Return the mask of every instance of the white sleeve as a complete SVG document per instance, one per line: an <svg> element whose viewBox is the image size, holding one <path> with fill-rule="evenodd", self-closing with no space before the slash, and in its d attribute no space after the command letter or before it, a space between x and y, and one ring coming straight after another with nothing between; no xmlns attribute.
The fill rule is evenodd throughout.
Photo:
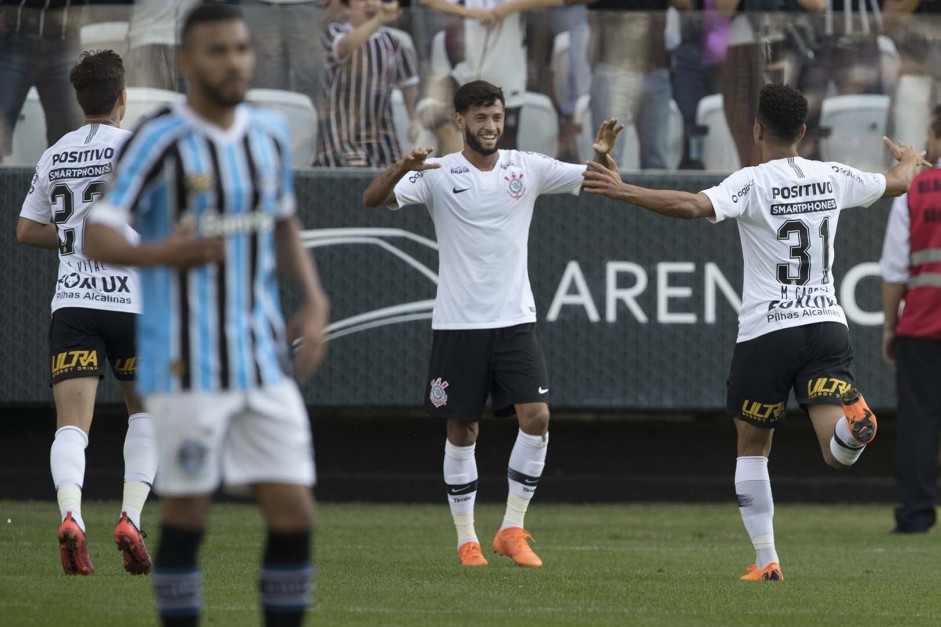
<svg viewBox="0 0 941 627"><path fill-rule="evenodd" d="M389 208L395 210L408 205L429 205L431 198L430 187L428 179L434 175L434 170L428 170L424 171L411 171L401 178L395 186L393 191L397 205L390 205Z"/></svg>
<svg viewBox="0 0 941 627"><path fill-rule="evenodd" d="M893 201L887 225L880 262L880 270L883 280L893 283L907 283L909 276L910 237L910 217L906 193Z"/></svg>
<svg viewBox="0 0 941 627"><path fill-rule="evenodd" d="M524 154L531 168L535 170L539 178L538 189L538 194L550 194L567 193L578 195L580 191L586 166L581 164L574 164L566 163L540 153L529 152Z"/></svg>
<svg viewBox="0 0 941 627"><path fill-rule="evenodd" d="M832 162L827 164L833 172L833 179L839 196L838 200L840 208L863 207L868 207L885 194L886 180L884 175L880 173L872 173L864 172L841 163Z"/></svg>
<svg viewBox="0 0 941 627"><path fill-rule="evenodd" d="M47 183L48 177L43 178L40 174L40 168L44 162L40 161L35 170L30 187L22 206L20 216L42 224L46 224L52 222L52 209L47 188Z"/></svg>
<svg viewBox="0 0 941 627"><path fill-rule="evenodd" d="M754 168L745 168L732 174L716 186L702 191L710 200L713 206L715 214L715 218L707 218L711 222L716 223L729 218L737 218L747 213L753 195L752 191L754 187Z"/></svg>

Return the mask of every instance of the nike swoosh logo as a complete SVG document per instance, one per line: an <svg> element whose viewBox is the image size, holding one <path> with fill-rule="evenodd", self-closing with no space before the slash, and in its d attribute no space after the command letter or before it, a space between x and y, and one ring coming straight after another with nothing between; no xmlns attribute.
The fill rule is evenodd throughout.
<svg viewBox="0 0 941 627"><path fill-rule="evenodd" d="M471 188L466 188L460 189L456 187L453 187L452 191L454 194L458 194L469 190Z"/></svg>
<svg viewBox="0 0 941 627"><path fill-rule="evenodd" d="M538 389L539 394L544 394L548 393L549 389L548 388L544 388L540 387Z"/></svg>
<svg viewBox="0 0 941 627"><path fill-rule="evenodd" d="M530 485L530 486L538 484L539 480L538 478L526 478L521 482L525 485Z"/></svg>

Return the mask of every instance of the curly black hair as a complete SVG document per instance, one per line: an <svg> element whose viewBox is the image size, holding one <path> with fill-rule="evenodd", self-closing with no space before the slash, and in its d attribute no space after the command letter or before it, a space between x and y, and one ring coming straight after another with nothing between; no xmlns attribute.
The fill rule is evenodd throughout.
<svg viewBox="0 0 941 627"><path fill-rule="evenodd" d="M125 71L121 57L112 50L103 50L99 51L86 51L82 53L79 63L72 68L69 75L70 81L76 93L76 98L84 113L89 116L104 115L111 113L119 96L125 87Z"/></svg>
<svg viewBox="0 0 941 627"><path fill-rule="evenodd" d="M759 123L769 132L784 142L791 143L799 137L801 129L807 118L808 112L808 100L796 89L787 85L769 83L762 88L759 94L759 101L757 115Z"/></svg>

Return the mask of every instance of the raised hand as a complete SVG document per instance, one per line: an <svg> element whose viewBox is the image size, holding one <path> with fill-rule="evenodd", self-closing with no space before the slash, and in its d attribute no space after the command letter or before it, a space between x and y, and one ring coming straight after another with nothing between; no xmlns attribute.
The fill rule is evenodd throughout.
<svg viewBox="0 0 941 627"><path fill-rule="evenodd" d="M889 138L884 136L883 141L895 159L900 162L907 159L913 159L917 160L917 165L924 167L933 167L933 164L924 159L926 151L922 150L920 151L911 145L905 144L900 141L897 143L892 142Z"/></svg>
<svg viewBox="0 0 941 627"><path fill-rule="evenodd" d="M223 238L218 237L198 238L193 236L192 231L184 228L175 229L160 245L162 258L166 264L182 270L188 268L222 261L225 257L225 242Z"/></svg>
<svg viewBox="0 0 941 627"><path fill-rule="evenodd" d="M596 153L600 155L607 155L614 147L618 136L624 128L624 125L619 123L617 118L611 118L604 121L600 126L593 144L593 148Z"/></svg>
<svg viewBox="0 0 941 627"><path fill-rule="evenodd" d="M617 198L623 185L618 166L610 156L605 154L606 164L591 161L587 162L587 168L583 176L582 190L588 193L603 195L612 198Z"/></svg>
<svg viewBox="0 0 941 627"><path fill-rule="evenodd" d="M440 163L426 163L426 159L430 156L434 149L429 147L417 147L402 158L402 164L408 171L423 171L431 169L435 169L440 167Z"/></svg>
<svg viewBox="0 0 941 627"><path fill-rule="evenodd" d="M379 3L379 8L377 14L376 14L382 24L388 24L397 20L400 14L400 8L399 3L395 0L383 1Z"/></svg>

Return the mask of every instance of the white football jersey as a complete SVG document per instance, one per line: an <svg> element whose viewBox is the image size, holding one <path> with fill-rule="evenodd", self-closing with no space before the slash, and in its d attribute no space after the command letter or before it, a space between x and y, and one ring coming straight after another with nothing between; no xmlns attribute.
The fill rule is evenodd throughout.
<svg viewBox="0 0 941 627"><path fill-rule="evenodd" d="M779 329L826 321L846 323L845 314L837 301L833 278L834 246L840 211L849 207L868 206L884 195L886 183L884 175L877 173L865 173L843 164L822 162L793 157L776 160L740 170L715 187L703 191L711 200L716 214L715 223L731 217L738 221L744 265L744 280L737 342L742 342Z"/></svg>
<svg viewBox="0 0 941 627"><path fill-rule="evenodd" d="M579 194L585 166L569 164L537 153L500 150L497 165L490 171L480 171L468 162L461 153L453 153L438 159L428 159L429 163L440 163L441 168L409 173L399 181L394 190L398 207L420 203L427 207L434 221L439 250L439 280L432 322L432 329L476 329L499 328L536 321L536 309L528 275L528 237L536 197L542 194L565 193Z"/></svg>
<svg viewBox="0 0 941 627"><path fill-rule="evenodd" d="M474 80L485 80L501 88L503 92L507 109L521 107L525 98L527 71L527 50L525 42L525 27L522 13L517 11L508 15L496 26L488 28L475 19L464 19L464 47L465 59L456 66L452 72L454 79L461 85ZM467 9L493 9L507 0L465 0L464 4Z"/></svg>
<svg viewBox="0 0 941 627"><path fill-rule="evenodd" d="M129 131L102 124L89 124L65 135L53 146L46 150L39 161L28 193L19 216L44 224L52 222L56 227L59 241L59 267L56 291L52 301L52 311L65 307L74 307L140 313L140 295L136 271L122 266L101 263L87 258L83 251L83 236L86 217L94 202L104 194L106 183L110 179L114 160L119 148L131 135ZM131 241L138 241L137 233L128 227L125 236Z"/></svg>

